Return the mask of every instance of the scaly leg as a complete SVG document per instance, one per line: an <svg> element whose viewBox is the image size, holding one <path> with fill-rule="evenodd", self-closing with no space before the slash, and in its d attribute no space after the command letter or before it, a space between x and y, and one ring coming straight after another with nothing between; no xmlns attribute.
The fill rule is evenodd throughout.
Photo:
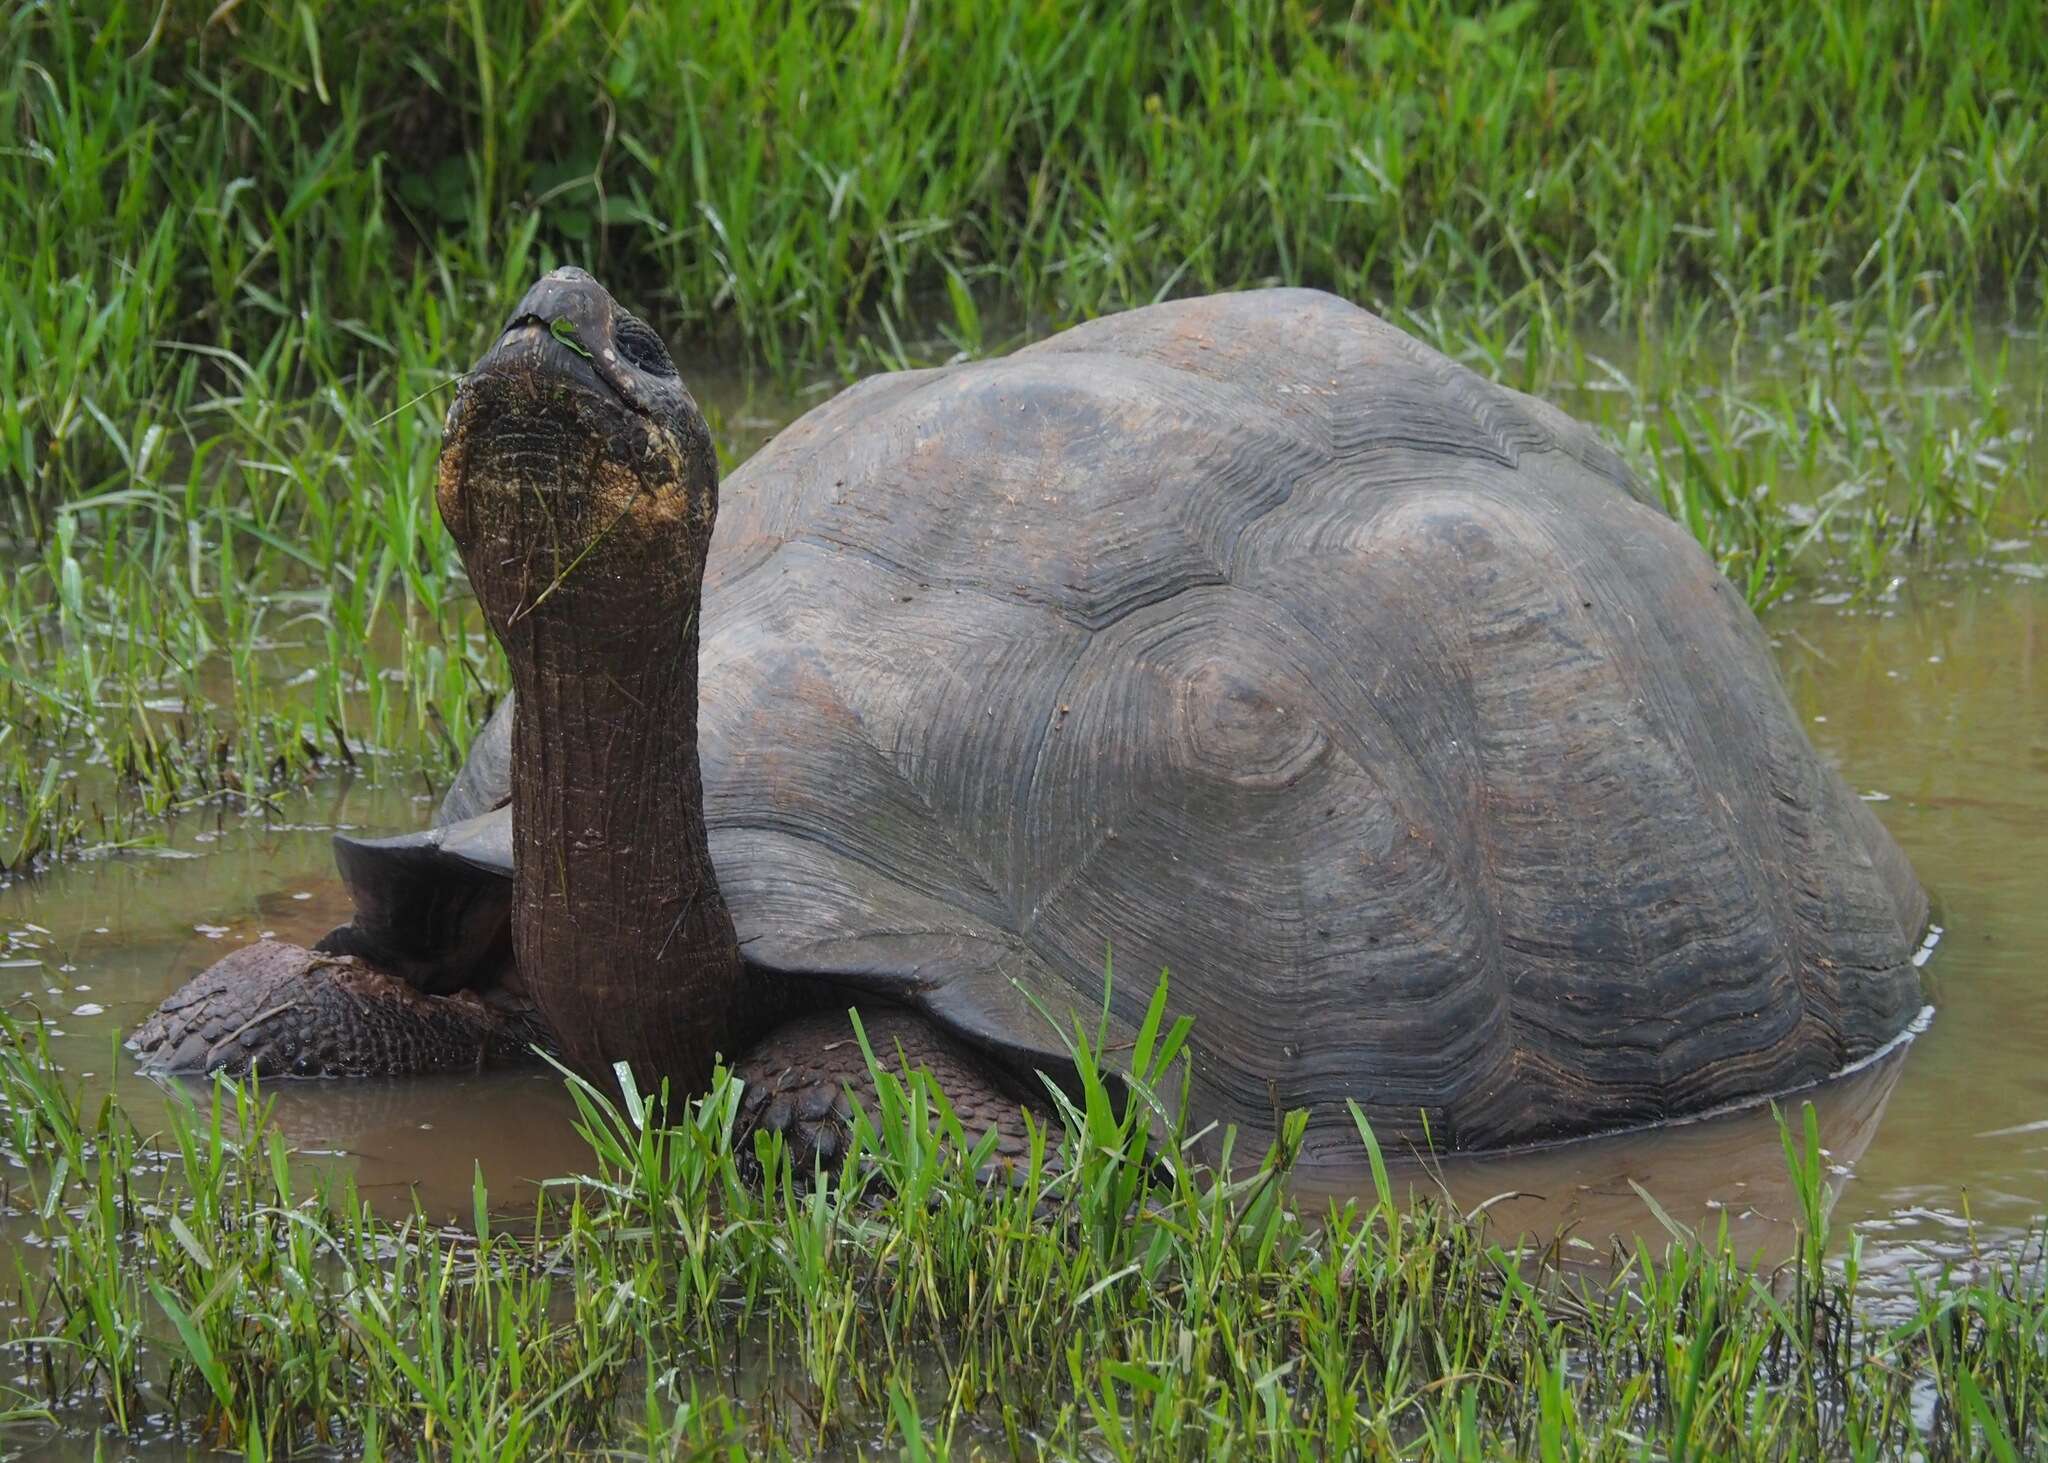
<svg viewBox="0 0 2048 1463"><path fill-rule="evenodd" d="M844 1153L852 1114L851 1098L857 1097L872 1118L880 1117L875 1085L845 1010L804 1015L779 1026L735 1063L734 1072L746 1084L738 1122L742 1151L750 1152L754 1129L784 1133L797 1175L809 1173L817 1162L833 1169ZM879 1063L892 1072L924 1067L948 1099L971 1145L992 1129L999 1133L992 1166L1020 1168L1028 1162L1029 1144L1023 1113L1028 1109L1042 1130L1049 1125L1047 1105L1007 1072L913 1011L873 1006L860 1011L863 1028Z"/></svg>
<svg viewBox="0 0 2048 1463"><path fill-rule="evenodd" d="M432 997L352 956L326 954L267 939L231 953L167 998L129 1040L145 1070L160 1072L221 1072L235 1076L360 1076L465 1071L531 1062L540 1031L523 1008L486 1000L471 992Z"/></svg>

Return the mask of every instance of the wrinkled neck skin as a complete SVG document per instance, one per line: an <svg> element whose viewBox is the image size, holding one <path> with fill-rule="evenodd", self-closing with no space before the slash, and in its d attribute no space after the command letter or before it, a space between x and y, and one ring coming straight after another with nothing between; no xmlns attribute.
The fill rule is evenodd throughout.
<svg viewBox="0 0 2048 1463"><path fill-rule="evenodd" d="M508 654L517 697L513 734L514 952L522 981L571 1065L608 1090L623 1060L644 1092L666 1079L678 1098L707 1087L715 1054L750 1044L770 1015L748 1000L733 925L715 879L706 839L697 745L697 609L716 496L716 472L705 440L700 460L596 392L580 398L554 378L472 382L451 418L438 489L444 518L461 546L477 596Z"/></svg>
<svg viewBox="0 0 2048 1463"><path fill-rule="evenodd" d="M607 1077L614 1062L627 1061L644 1091L665 1076L682 1092L701 1091L709 1082L714 1054L744 1039L739 1003L741 968L732 922L716 882L707 847L696 740L697 636L694 627L655 648L637 668L604 664L582 638L542 625L514 673L517 701L513 731L515 871L513 948L527 985L565 1051L587 1076Z"/></svg>

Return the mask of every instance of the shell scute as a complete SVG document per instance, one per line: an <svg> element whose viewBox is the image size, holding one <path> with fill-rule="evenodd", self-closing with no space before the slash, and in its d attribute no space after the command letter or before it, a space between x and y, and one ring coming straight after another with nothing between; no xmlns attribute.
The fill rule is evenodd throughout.
<svg viewBox="0 0 2048 1463"><path fill-rule="evenodd" d="M955 1032L1029 1062L1061 1054L1044 1012L1094 1028L1112 950L1111 1040L1128 1037L1163 966L1176 1012L1193 1014L1194 1099L1201 1114L1266 1134L1288 1107L1313 1108L1305 1163L1357 1161L1344 1097L1357 1098L1389 1134L1469 1147L1523 1142L1676 1115L1817 1079L1890 1038L1919 1007L1909 960L1926 904L1895 845L1804 739L1749 610L1591 432L1544 404L1494 386L1346 303L1308 290L1179 302L1089 323L1006 358L865 382L792 426L727 483L706 582L701 748L714 861L751 963L828 977L918 1004Z"/></svg>

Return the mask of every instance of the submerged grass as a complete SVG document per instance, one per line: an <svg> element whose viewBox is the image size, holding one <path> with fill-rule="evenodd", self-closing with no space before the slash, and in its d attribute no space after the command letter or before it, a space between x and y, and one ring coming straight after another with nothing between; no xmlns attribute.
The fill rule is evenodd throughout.
<svg viewBox="0 0 2048 1463"><path fill-rule="evenodd" d="M562 259L586 263L678 334L767 368L773 402L724 401L726 452L861 370L1004 348L1022 335L1165 295L1285 280L1337 288L1492 375L1562 401L1606 427L1754 601L1824 567L1877 589L1933 551L1978 553L2029 535L2043 512L2043 202L2048 183L2048 33L2028 7L1994 3L1647 6L1631 0L1410 0L1345 7L1258 0L1193 8L1160 0L633 2L178 5L32 0L0 20L0 246L0 869L79 842L149 838L157 814L196 802L260 800L324 764L445 772L501 681L427 491L447 386L536 271Z"/></svg>
<svg viewBox="0 0 2048 1463"><path fill-rule="evenodd" d="M1129 1079L1113 1091L1080 1041L1080 1086L1015 1184L984 1184L943 1098L921 1075L881 1072L877 1110L858 1115L845 1178L797 1184L776 1139L745 1155L768 1179L747 1183L732 1137L739 1090L726 1078L688 1104L574 1088L590 1166L523 1218L495 1213L481 1172L465 1228L377 1218L346 1183L308 1184L252 1093L222 1082L200 1101L176 1092L153 1136L109 1104L88 1115L33 1030L7 1028L0 1059L14 1272L4 1319L8 1414L19 1440L95 1430L271 1457L301 1452L510 1458L623 1450L675 1457L891 1453L912 1457L1357 1457L2032 1456L2048 1439L2048 1297L2037 1256L1930 1279L1886 1320L1861 1306L1857 1247L1830 1264L1825 1159L1810 1121L1785 1128L1804 1213L1794 1256L1776 1268L1743 1262L1722 1232L1617 1253L1610 1270L1560 1273L1441 1203L1397 1192L1366 1123L1358 1131L1375 1196L1304 1215L1285 1191L1296 1119L1264 1159L1233 1180L1199 1164L1152 1094L1170 1075L1179 1033L1160 1032L1156 1007Z"/></svg>

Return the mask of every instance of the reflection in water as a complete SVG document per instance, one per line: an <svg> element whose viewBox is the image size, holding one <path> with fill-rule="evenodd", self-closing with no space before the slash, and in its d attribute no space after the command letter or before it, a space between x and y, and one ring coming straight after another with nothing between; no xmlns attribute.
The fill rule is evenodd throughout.
<svg viewBox="0 0 2048 1463"><path fill-rule="evenodd" d="M1643 1239L1660 1249L1668 1236L1641 1194L1648 1193L1673 1223L1711 1239L1724 1222L1737 1255L1774 1263L1792 1255L1799 1209L1776 1115L1764 1106L1650 1132L1599 1139L1526 1153L1450 1160L1438 1169L1451 1200L1467 1213L1485 1203L1491 1230L1505 1241L1521 1236L1539 1248L1558 1242L1562 1258L1606 1258L1613 1240ZM1908 1065L1909 1042L1847 1076L1778 1104L1797 1142L1802 1131L1801 1107L1810 1101L1817 1117L1828 1201L1832 1206L1878 1131L1890 1099Z"/></svg>
<svg viewBox="0 0 2048 1463"><path fill-rule="evenodd" d="M1989 572L1961 582L1930 579L1875 607L1801 602L1767 616L1792 694L1818 744L1874 802L1934 894L1948 933L1929 970L1933 1027L1897 1058L1814 1095L1836 1184L1854 1167L1834 1218L1865 1233L1867 1272L1968 1255L1965 1208L1981 1243L2010 1247L2048 1205L2048 907L2048 582ZM0 995L18 1012L52 1016L57 1060L96 1089L111 1086L145 1127L162 1096L117 1044L163 995L234 942L269 932L301 941L318 937L345 915L326 844L334 827L398 830L424 823L431 805L403 793L330 786L296 810L303 823L176 827L173 854L120 854L72 864L0 891ZM474 1164L508 1210L530 1204L530 1182L574 1169L583 1159L562 1088L546 1074L492 1074L382 1082L278 1083L272 1089L280 1128L308 1153L345 1155L381 1209L404 1210L414 1187L435 1217L466 1214ZM1744 1250L1781 1251L1795 1209L1770 1115L1753 1112L1659 1131L1447 1166L1443 1179L1466 1208L1508 1190L1536 1195L1493 1205L1496 1228L1548 1238L1559 1228L1603 1251L1610 1235L1656 1237L1656 1222L1629 1183L1642 1185L1682 1224L1716 1224L1724 1216Z"/></svg>

